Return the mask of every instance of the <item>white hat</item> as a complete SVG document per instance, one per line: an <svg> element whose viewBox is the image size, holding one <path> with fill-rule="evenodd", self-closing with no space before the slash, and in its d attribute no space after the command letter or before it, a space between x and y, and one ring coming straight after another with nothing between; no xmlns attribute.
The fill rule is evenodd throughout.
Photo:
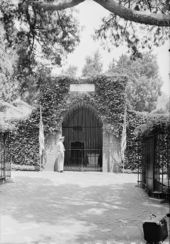
<svg viewBox="0 0 170 244"><path fill-rule="evenodd" d="M60 134L59 139L60 140L64 139L64 136L61 136Z"/></svg>

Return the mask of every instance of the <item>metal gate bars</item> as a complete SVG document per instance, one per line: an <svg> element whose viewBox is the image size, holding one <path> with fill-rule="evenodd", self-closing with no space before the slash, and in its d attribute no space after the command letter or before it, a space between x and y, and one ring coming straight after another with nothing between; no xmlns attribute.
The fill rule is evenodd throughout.
<svg viewBox="0 0 170 244"><path fill-rule="evenodd" d="M86 105L77 106L70 111L65 118L62 125L63 133L65 137L65 141L64 142L66 151L65 152L65 159L64 170L90 171L101 171L102 167L102 123L95 111L90 107Z"/></svg>

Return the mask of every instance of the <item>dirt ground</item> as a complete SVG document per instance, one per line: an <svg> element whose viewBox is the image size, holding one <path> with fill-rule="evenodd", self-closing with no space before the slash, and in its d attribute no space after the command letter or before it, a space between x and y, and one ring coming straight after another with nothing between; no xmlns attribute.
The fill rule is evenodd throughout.
<svg viewBox="0 0 170 244"><path fill-rule="evenodd" d="M66 172L62 173L52 172L12 172L12 178L9 183L0 185L0 243L3 244L140 244L145 243L143 236L142 223L152 214L159 216L163 216L169 212L169 206L165 204L161 204L159 200L149 198L144 191L137 186L137 176L132 174L119 174L96 172ZM164 243L170 243L167 239Z"/></svg>

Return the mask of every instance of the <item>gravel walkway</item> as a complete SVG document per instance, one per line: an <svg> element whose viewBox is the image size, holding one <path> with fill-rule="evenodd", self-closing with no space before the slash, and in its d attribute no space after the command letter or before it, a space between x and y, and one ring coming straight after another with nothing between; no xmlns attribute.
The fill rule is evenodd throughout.
<svg viewBox="0 0 170 244"><path fill-rule="evenodd" d="M148 198L144 191L136 186L136 175L95 172L66 172L62 173L52 172L13 172L11 181L0 186L0 243L3 244L141 244L146 242L143 239L142 222L152 214L163 216L169 211L169 207L157 200ZM170 243L168 240L163 243Z"/></svg>

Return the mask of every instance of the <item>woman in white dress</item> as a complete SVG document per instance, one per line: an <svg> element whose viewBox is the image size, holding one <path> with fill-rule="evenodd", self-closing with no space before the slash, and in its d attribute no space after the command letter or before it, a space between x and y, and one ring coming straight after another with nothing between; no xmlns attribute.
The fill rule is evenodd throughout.
<svg viewBox="0 0 170 244"><path fill-rule="evenodd" d="M54 171L63 172L64 168L64 155L65 149L63 144L64 140L64 137L62 136L60 136L58 140L56 149L57 153L57 159L54 167ZM57 169L56 171L56 167L57 165Z"/></svg>

